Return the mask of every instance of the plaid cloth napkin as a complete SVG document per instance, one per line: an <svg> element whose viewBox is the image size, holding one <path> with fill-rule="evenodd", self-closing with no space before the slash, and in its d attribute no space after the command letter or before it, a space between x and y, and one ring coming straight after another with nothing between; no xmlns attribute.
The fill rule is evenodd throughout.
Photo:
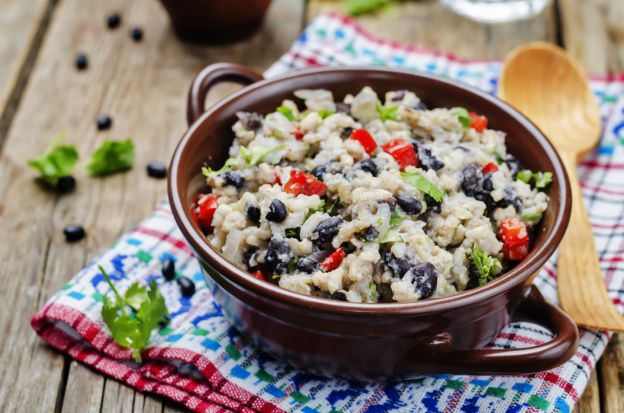
<svg viewBox="0 0 624 413"><path fill-rule="evenodd" d="M279 412L283 411L316 412L458 411L467 412L485 411L508 412L571 411L581 395L596 362L603 352L610 336L604 332L582 331L578 352L569 362L556 369L524 377L435 375L401 383L371 384L320 378L292 368L260 353L240 339L238 333L229 326L204 283L198 265L177 229L168 206L162 203L153 214L73 278L32 320L33 329L50 345L105 374L140 390L166 396L197 412ZM378 40L370 36L349 19L339 15L326 15L315 19L286 54L266 72L269 77L302 68L327 65L365 65L386 66L433 73L458 79L493 93L501 66L499 62L467 61L445 54ZM579 171L609 293L620 310L624 309L624 201L624 78L593 79L592 86L600 102L605 130L599 148L580 166ZM129 351L119 348L112 340L100 316L103 295L111 293L95 265L102 264L122 291L133 281L147 283L153 279L158 283L172 315L171 325L153 334L143 365L132 363ZM549 332L533 324L515 323L504 328L491 345L500 348L529 346L550 339ZM161 261L173 257L180 273L194 280L199 290L191 299L181 297L176 283L165 283L160 273ZM555 258L547 264L535 282L549 300L557 301Z"/></svg>

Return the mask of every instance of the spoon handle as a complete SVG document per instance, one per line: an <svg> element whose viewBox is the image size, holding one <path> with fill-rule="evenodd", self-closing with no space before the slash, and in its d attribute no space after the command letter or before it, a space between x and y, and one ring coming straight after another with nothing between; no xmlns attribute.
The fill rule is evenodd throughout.
<svg viewBox="0 0 624 413"><path fill-rule="evenodd" d="M624 319L615 309L609 297L603 280L591 226L586 209L576 172L577 162L576 154L563 151L560 155L567 170L571 186L572 204L572 211L567 231L560 245L558 260L558 290L560 302L563 308L576 322L579 326L603 330L624 331Z"/></svg>

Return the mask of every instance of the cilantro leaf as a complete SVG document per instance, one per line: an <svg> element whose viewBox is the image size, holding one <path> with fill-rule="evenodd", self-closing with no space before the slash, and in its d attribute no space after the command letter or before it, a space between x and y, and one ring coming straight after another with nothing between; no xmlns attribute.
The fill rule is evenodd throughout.
<svg viewBox="0 0 624 413"><path fill-rule="evenodd" d="M378 105L377 107L377 111L379 115L381 121L391 120L396 121L398 120L397 114L398 106L388 106Z"/></svg>
<svg viewBox="0 0 624 413"><path fill-rule="evenodd" d="M122 141L105 140L102 144L93 154L90 162L87 168L89 172L92 176L103 176L130 169L132 168L134 160L134 142L130 139Z"/></svg>
<svg viewBox="0 0 624 413"><path fill-rule="evenodd" d="M534 213L523 213L521 216L522 220L532 222L537 222L541 219L542 215L542 213L532 212Z"/></svg>
<svg viewBox="0 0 624 413"><path fill-rule="evenodd" d="M294 113L292 109L286 106L280 106L278 107L277 107L276 111L284 115L287 119L291 121L295 121L296 119Z"/></svg>
<svg viewBox="0 0 624 413"><path fill-rule="evenodd" d="M111 300L108 296L104 296L101 314L104 321L111 333L115 342L122 347L130 349L136 362L141 363L141 351L147 344L154 329L158 326L159 322L169 318L169 314L163 297L157 288L156 283L152 280L148 288L135 283L129 286L123 297L115 287L107 273L102 267L98 267L114 294L115 300Z"/></svg>
<svg viewBox="0 0 624 413"><path fill-rule="evenodd" d="M378 299L379 295L377 290L377 286L376 284L371 282L369 285L370 292L371 294L371 298L375 301Z"/></svg>
<svg viewBox="0 0 624 413"><path fill-rule="evenodd" d="M377 242L380 244L391 243L400 242L404 242L404 240L397 231L393 229L389 229Z"/></svg>
<svg viewBox="0 0 624 413"><path fill-rule="evenodd" d="M331 199L329 204L324 203L324 211L328 213L330 216L334 216L339 214L339 210L344 207L344 205L340 199L341 198L333 198L335 199Z"/></svg>
<svg viewBox="0 0 624 413"><path fill-rule="evenodd" d="M470 124L471 124L469 112L465 108L461 107L459 107L451 109L451 113L457 117L459 122L465 130L469 130L470 128Z"/></svg>
<svg viewBox="0 0 624 413"><path fill-rule="evenodd" d="M551 172L538 172L534 174L535 182L535 187L539 190L545 189L552 181L553 175Z"/></svg>
<svg viewBox="0 0 624 413"><path fill-rule="evenodd" d="M402 215L395 209L396 210L392 211L389 223L390 224L390 228L393 229L397 228L402 220L403 220L404 216Z"/></svg>
<svg viewBox="0 0 624 413"><path fill-rule="evenodd" d="M287 228L285 231L285 236L288 238L295 238L299 239L300 235L300 227L295 227L297 228Z"/></svg>
<svg viewBox="0 0 624 413"><path fill-rule="evenodd" d="M216 170L209 167L202 167L202 174L208 178L212 178L218 176L222 173L228 170L231 170L233 166L238 165L238 158L228 158L222 167Z"/></svg>
<svg viewBox="0 0 624 413"><path fill-rule="evenodd" d="M527 184L529 184L531 180L533 175L531 171L529 170L522 170L517 173L516 178L516 179L521 181Z"/></svg>
<svg viewBox="0 0 624 413"><path fill-rule="evenodd" d="M353 16L377 11L389 5L390 1L388 0L346 0L346 9L347 13Z"/></svg>
<svg viewBox="0 0 624 413"><path fill-rule="evenodd" d="M440 203L443 199L445 195L445 193L434 185L428 180L418 172L402 172L401 175L404 181L409 184L415 187L420 191L430 196L436 203Z"/></svg>
<svg viewBox="0 0 624 413"><path fill-rule="evenodd" d="M76 147L72 145L64 145L60 143L62 136L58 136L54 141L50 150L42 154L36 158L28 161L29 165L38 170L41 175L41 179L46 183L50 185L55 185L59 178L71 175L75 165L79 157Z"/></svg>
<svg viewBox="0 0 624 413"><path fill-rule="evenodd" d="M330 116L336 112L333 110L326 109L322 109L318 111L318 113L322 120Z"/></svg>
<svg viewBox="0 0 624 413"><path fill-rule="evenodd" d="M473 243L473 250L468 253L468 257L472 263L476 266L480 276L478 281L480 286L486 284L486 283L495 279L498 272L500 272L502 268L500 261L494 257L490 257L487 253L480 248L477 243Z"/></svg>
<svg viewBox="0 0 624 413"><path fill-rule="evenodd" d="M254 166L264 158L268 154L286 149L286 145L282 144L271 148L267 148L259 146L256 146L250 149L243 146L241 146L237 157L227 159L221 168L214 170L209 167L202 167L202 174L208 178L212 178L218 176L224 172L239 166L242 161L249 166Z"/></svg>
<svg viewBox="0 0 624 413"><path fill-rule="evenodd" d="M319 206L315 209L309 209L304 219L304 222L311 216L315 213L318 212L324 212L325 210L325 200L321 199L320 202Z"/></svg>

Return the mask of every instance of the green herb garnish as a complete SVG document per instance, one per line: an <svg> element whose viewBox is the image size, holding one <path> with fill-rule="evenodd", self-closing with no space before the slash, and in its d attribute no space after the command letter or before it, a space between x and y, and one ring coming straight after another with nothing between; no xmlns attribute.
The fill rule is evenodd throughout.
<svg viewBox="0 0 624 413"><path fill-rule="evenodd" d="M149 284L149 291L146 286L141 286L136 282L130 285L122 298L103 267L97 266L115 295L115 301L110 300L107 295L103 297L103 306L101 312L102 318L112 334L114 341L122 347L131 349L134 360L139 363L141 362L141 351L147 344L152 332L161 321L165 321L170 317L164 299L153 280Z"/></svg>
<svg viewBox="0 0 624 413"><path fill-rule="evenodd" d="M280 279L281 277L281 275L274 274L271 278L275 280L276 279Z"/></svg>
<svg viewBox="0 0 624 413"><path fill-rule="evenodd" d="M479 273L479 285L481 286L496 278L497 273L501 271L502 266L499 260L493 257L491 257L475 243L471 252L467 254L471 262L476 266Z"/></svg>
<svg viewBox="0 0 624 413"><path fill-rule="evenodd" d="M276 111L282 114L291 121L295 121L296 119L294 113L292 109L286 106L281 106L277 107Z"/></svg>
<svg viewBox="0 0 624 413"><path fill-rule="evenodd" d="M533 175L531 171L529 170L522 170L517 173L516 178L516 179L521 181L527 184L529 184L531 180Z"/></svg>
<svg viewBox="0 0 624 413"><path fill-rule="evenodd" d="M404 216L397 211L397 209L396 209L392 212L389 223L390 227L390 228L394 229L398 227L401 221L403 220Z"/></svg>
<svg viewBox="0 0 624 413"><path fill-rule="evenodd" d="M377 11L385 7L390 4L390 0L346 0L346 10L348 14L354 16L366 13L373 12Z"/></svg>
<svg viewBox="0 0 624 413"><path fill-rule="evenodd" d="M66 145L62 144L63 136L61 134L53 140L48 151L42 154L35 159L28 161L29 165L38 170L41 175L40 179L48 185L56 185L58 179L72 174L75 165L79 157L76 147L73 145Z"/></svg>
<svg viewBox="0 0 624 413"><path fill-rule="evenodd" d="M318 212L324 212L325 208L325 200L321 199L320 202L319 206L315 209L309 209L304 219L304 222L311 216L315 213Z"/></svg>
<svg viewBox="0 0 624 413"><path fill-rule="evenodd" d="M105 140L93 154L90 162L87 167L89 173L93 176L100 176L109 175L118 172L124 171L132 168L134 160L134 143L130 138L124 141Z"/></svg>
<svg viewBox="0 0 624 413"><path fill-rule="evenodd" d="M285 149L286 149L286 145L282 144L271 148L267 148L259 146L256 146L250 149L242 146L240 148L238 156L234 158L228 158L222 167L216 170L209 167L202 167L202 174L208 178L212 178L218 176L224 172L239 166L241 161L250 166L254 166L264 158L267 154Z"/></svg>
<svg viewBox="0 0 624 413"><path fill-rule="evenodd" d="M288 269L289 274L290 273L294 272L298 263L300 259L299 257L295 256L289 260L287 267Z"/></svg>
<svg viewBox="0 0 624 413"><path fill-rule="evenodd" d="M388 106L378 105L377 107L377 111L379 115L381 121L391 120L396 121L398 120L397 114L398 106Z"/></svg>
<svg viewBox="0 0 624 413"><path fill-rule="evenodd" d="M415 187L420 191L430 196L436 203L440 203L443 199L446 194L438 188L418 172L402 172L401 175L404 181L409 184Z"/></svg>
<svg viewBox="0 0 624 413"><path fill-rule="evenodd" d="M542 213L539 213L535 212L533 213L528 213L522 214L521 218L525 221L533 222L537 222L541 219L542 215Z"/></svg>
<svg viewBox="0 0 624 413"><path fill-rule="evenodd" d="M371 298L375 301L377 300L379 295L378 296L377 285L374 283L370 283L369 286L370 291L371 295Z"/></svg>
<svg viewBox="0 0 624 413"><path fill-rule="evenodd" d="M401 237L397 231L393 229L389 229L377 242L380 244L388 243L403 242L404 242L403 238Z"/></svg>
<svg viewBox="0 0 624 413"><path fill-rule="evenodd" d="M465 130L469 130L471 124L469 112L465 108L461 107L459 107L451 109L451 113L456 116L459 122Z"/></svg>
<svg viewBox="0 0 624 413"><path fill-rule="evenodd" d="M336 112L333 110L326 109L322 109L318 111L318 115L322 118L320 119L324 119L330 116Z"/></svg>
<svg viewBox="0 0 624 413"><path fill-rule="evenodd" d="M324 210L331 216L339 215L338 214L340 209L344 207L344 205L339 198L333 198L335 199L331 199L329 203L325 203L324 206Z"/></svg>
<svg viewBox="0 0 624 413"><path fill-rule="evenodd" d="M552 181L554 175L550 172L533 172L529 170L522 170L517 173L516 179L521 181L527 184L529 184L533 181L536 189L541 190L545 189Z"/></svg>
<svg viewBox="0 0 624 413"><path fill-rule="evenodd" d="M298 228L287 228L285 231L285 236L288 238L295 238L299 239L300 235L300 227L296 227Z"/></svg>

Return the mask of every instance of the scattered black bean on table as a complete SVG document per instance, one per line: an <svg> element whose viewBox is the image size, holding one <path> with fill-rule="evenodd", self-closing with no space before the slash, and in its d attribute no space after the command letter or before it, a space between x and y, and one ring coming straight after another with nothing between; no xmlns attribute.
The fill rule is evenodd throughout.
<svg viewBox="0 0 624 413"><path fill-rule="evenodd" d="M157 162L152 162L148 164L146 168L148 176L157 179L162 179L166 178L167 174L167 168L164 164Z"/></svg>
<svg viewBox="0 0 624 413"><path fill-rule="evenodd" d="M121 15L118 13L113 13L109 15L108 14L106 21L107 27L110 29L114 29L119 27L121 23Z"/></svg>
<svg viewBox="0 0 624 413"><path fill-rule="evenodd" d="M108 115L102 115L97 119L96 126L97 124L97 129L101 131L110 129L112 126L112 118Z"/></svg>
<svg viewBox="0 0 624 413"><path fill-rule="evenodd" d="M136 42L140 42L143 38L143 31L140 27L136 26L131 29L131 38Z"/></svg>
<svg viewBox="0 0 624 413"><path fill-rule="evenodd" d="M176 280L180 288L180 289L182 296L186 297L190 297L194 294L196 290L195 285L192 280L185 276L181 276Z"/></svg>
<svg viewBox="0 0 624 413"><path fill-rule="evenodd" d="M69 176L65 176L58 179L55 188L57 192L64 194L64 193L68 193L74 190L76 185L76 181L74 177L70 175Z"/></svg>
<svg viewBox="0 0 624 413"><path fill-rule="evenodd" d="M78 53L75 60L75 67L79 70L81 71L87 69L88 65L88 58L86 54L84 53Z"/></svg>
<svg viewBox="0 0 624 413"><path fill-rule="evenodd" d="M163 261L161 271L164 278L168 281L172 281L175 277L176 273L175 268L175 263L173 259L169 258L168 258Z"/></svg>
<svg viewBox="0 0 624 413"><path fill-rule="evenodd" d="M64 235L67 242L74 242L78 241L82 239L87 235L83 227L78 225L67 225L63 230Z"/></svg>

